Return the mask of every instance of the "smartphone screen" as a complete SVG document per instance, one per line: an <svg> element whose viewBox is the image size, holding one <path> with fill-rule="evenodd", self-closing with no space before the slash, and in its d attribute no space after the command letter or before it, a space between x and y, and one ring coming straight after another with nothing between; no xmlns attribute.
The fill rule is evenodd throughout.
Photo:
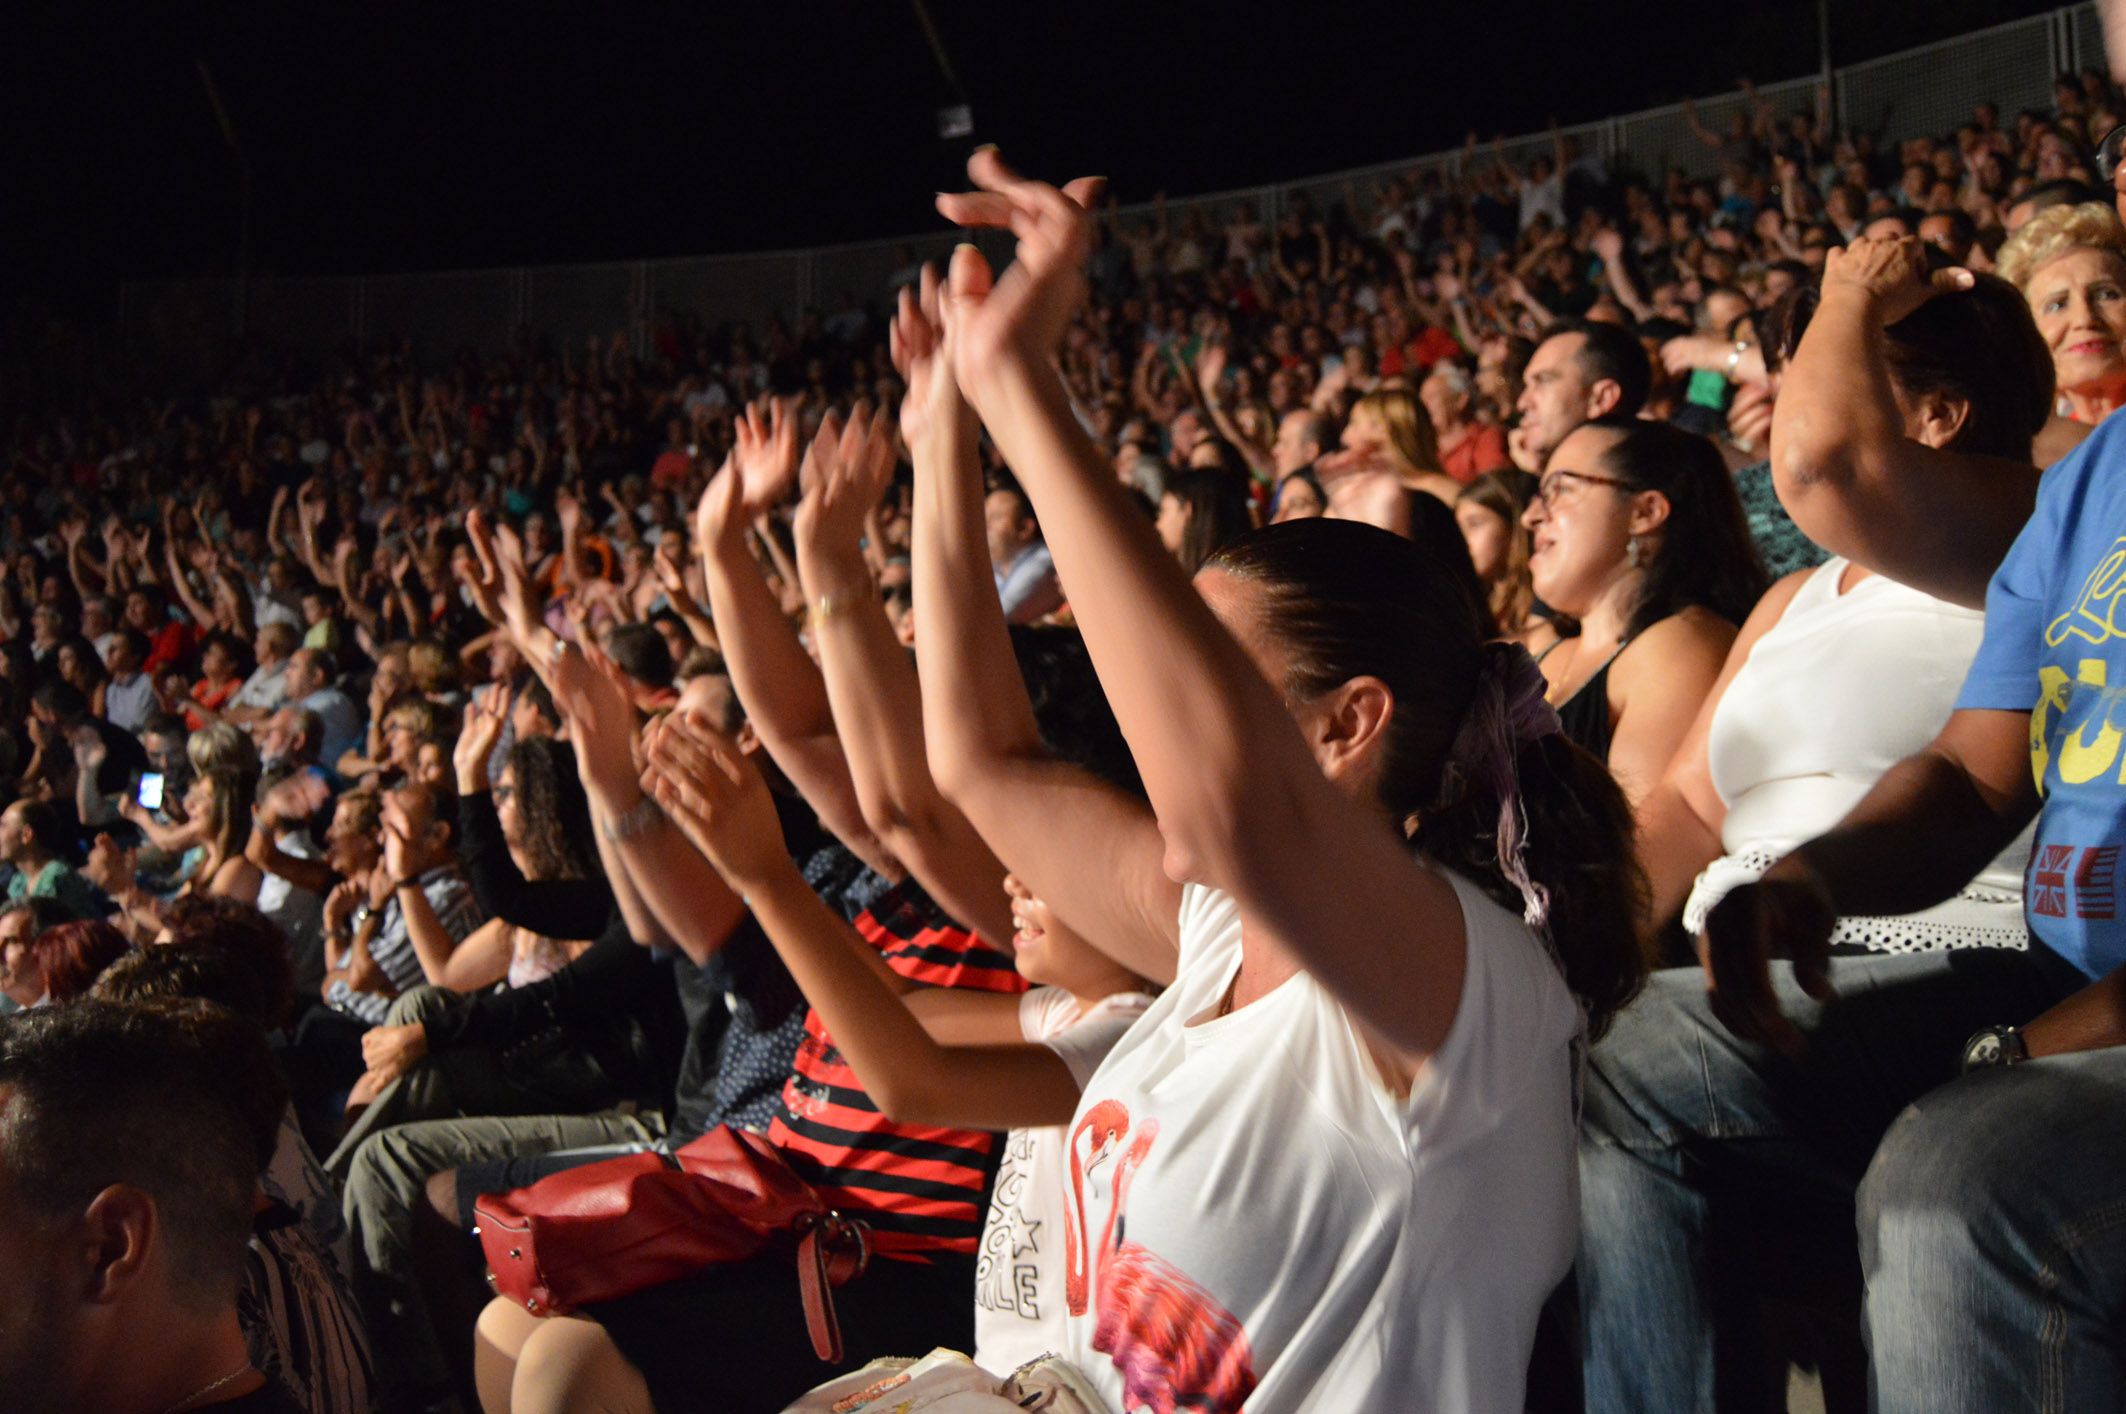
<svg viewBox="0 0 2126 1414"><path fill-rule="evenodd" d="M148 772L141 775L137 795L138 803L146 810L157 810L162 807L165 782L164 773Z"/></svg>

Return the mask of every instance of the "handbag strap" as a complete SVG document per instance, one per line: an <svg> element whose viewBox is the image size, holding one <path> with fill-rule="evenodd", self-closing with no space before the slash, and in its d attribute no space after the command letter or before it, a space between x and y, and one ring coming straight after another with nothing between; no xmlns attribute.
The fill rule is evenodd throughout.
<svg viewBox="0 0 2126 1414"><path fill-rule="evenodd" d="M808 1333L817 1356L827 1364L840 1365L846 1355L831 1290L860 1276L868 1265L869 1249L865 1226L832 1211L800 1218L796 1226L799 1234L797 1260L800 1289Z"/></svg>

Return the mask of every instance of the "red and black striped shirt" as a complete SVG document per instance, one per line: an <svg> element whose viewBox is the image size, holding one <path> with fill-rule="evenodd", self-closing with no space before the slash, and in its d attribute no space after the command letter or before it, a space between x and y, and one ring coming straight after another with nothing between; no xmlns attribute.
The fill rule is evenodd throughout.
<svg viewBox="0 0 2126 1414"><path fill-rule="evenodd" d="M976 1254L990 1184L1000 1152L1000 1136L992 1132L894 1123L881 1114L833 1043L815 1009L806 1015L804 1029L769 1137L831 1205L871 1224L874 1250L882 1256L921 1261L936 1253ZM947 916L912 879L882 897L852 924L896 973L922 984L1012 994L1027 988L1010 958L990 948Z"/></svg>

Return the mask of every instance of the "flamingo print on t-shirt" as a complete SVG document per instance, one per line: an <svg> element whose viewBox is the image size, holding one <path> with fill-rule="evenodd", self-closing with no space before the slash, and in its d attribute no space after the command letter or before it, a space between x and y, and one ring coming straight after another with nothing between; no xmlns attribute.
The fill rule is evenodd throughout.
<svg viewBox="0 0 2126 1414"><path fill-rule="evenodd" d="M1161 1414L1182 1410L1219 1414L1238 1411L1256 1384L1246 1332L1206 1289L1141 1244L1123 1240L1129 1182L1158 1139L1158 1121L1148 1118L1131 1134L1128 1110L1116 1100L1095 1104L1075 1125L1070 1136L1072 1203L1066 1226L1066 1298L1073 1317L1087 1314L1089 1283L1098 1305L1092 1346L1111 1358L1124 1379L1124 1411L1151 1410ZM1110 1198L1097 1244L1088 1247L1088 1187L1104 1180Z"/></svg>

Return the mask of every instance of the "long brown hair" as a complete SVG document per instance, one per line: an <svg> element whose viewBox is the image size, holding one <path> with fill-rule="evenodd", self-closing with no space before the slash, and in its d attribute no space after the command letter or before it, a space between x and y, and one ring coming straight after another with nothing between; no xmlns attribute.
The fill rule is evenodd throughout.
<svg viewBox="0 0 2126 1414"><path fill-rule="evenodd" d="M1533 536L1521 520L1538 480L1533 474L1515 469L1503 469L1484 473L1470 482L1458 495L1456 504L1471 503L1504 520L1508 528L1506 559L1500 573L1488 588L1488 609L1498 636L1512 637L1521 633L1532 614L1535 598L1529 564Z"/></svg>
<svg viewBox="0 0 2126 1414"><path fill-rule="evenodd" d="M1381 803L1410 826L1411 848L1466 876L1517 917L1525 903L1498 863L1497 832L1501 801L1481 787L1442 793L1445 768L1485 664L1490 629L1484 610L1461 580L1402 537L1361 523L1326 518L1288 522L1252 533L1213 556L1209 564L1258 587L1263 623L1291 654L1286 694L1305 701L1359 676L1379 678L1393 696L1381 782ZM1635 993L1645 974L1636 921L1645 886L1634 852L1632 815L1607 768L1558 734L1521 746L1517 759L1529 877L1548 891L1550 927L1568 987L1586 1004L1594 1036Z"/></svg>

